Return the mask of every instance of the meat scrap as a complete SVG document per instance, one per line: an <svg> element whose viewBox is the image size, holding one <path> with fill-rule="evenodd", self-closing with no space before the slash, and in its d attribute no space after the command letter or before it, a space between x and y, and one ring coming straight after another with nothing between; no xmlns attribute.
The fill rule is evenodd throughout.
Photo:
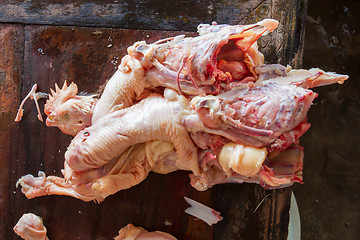
<svg viewBox="0 0 360 240"><path fill-rule="evenodd" d="M196 201L186 197L184 197L185 201L192 206L189 207L184 211L190 215L191 215L200 219L205 222L210 226L211 226L222 220L223 218L220 214L220 213L215 210L204 205Z"/></svg>
<svg viewBox="0 0 360 240"><path fill-rule="evenodd" d="M45 229L42 219L36 215L31 213L27 213L22 216L18 221L13 230L14 230L17 235L26 240L48 240L46 227Z"/></svg>
<svg viewBox="0 0 360 240"><path fill-rule="evenodd" d="M75 136L65 154L63 177L47 176L43 172L37 177L27 175L19 179L18 183L22 188L22 192L29 198L52 194L67 195L87 201L103 201L107 196L136 185L145 179L150 171L166 174L178 170L190 171L190 184L200 192L217 184L246 182L259 184L267 189L287 187L296 182L302 182L303 150L298 140L310 127L306 117L312 103L317 96L310 88L336 83L342 84L349 76L324 71L317 68L297 70L277 64L264 64L264 55L258 50L257 39L262 35L272 31L279 25L276 20L266 19L253 25L235 25L201 24L198 28L199 36L191 38L180 35L149 44L141 40L128 48L128 54L124 56L119 67L106 85L100 98L94 95L84 96L77 95L78 90L75 82L69 85L65 82L61 89L56 85L45 105L46 125L59 127L64 133Z"/></svg>
<svg viewBox="0 0 360 240"><path fill-rule="evenodd" d="M132 224L128 224L128 225L119 230L119 235L114 238L114 240L154 240L152 239L161 240L176 240L176 238L171 235L167 233L158 231L150 232L149 232L144 229L140 227L136 227Z"/></svg>
<svg viewBox="0 0 360 240"><path fill-rule="evenodd" d="M18 221L14 228L15 233L19 236L25 240L50 240L47 236L47 231L43 223L42 219L38 216L31 213L27 213L22 216ZM136 227L132 224L129 224L121 229L120 230L118 236L115 237L114 240L151 240L155 239L160 240L176 240L176 238L171 235L167 233L161 232L159 231L149 232L144 229L140 227Z"/></svg>

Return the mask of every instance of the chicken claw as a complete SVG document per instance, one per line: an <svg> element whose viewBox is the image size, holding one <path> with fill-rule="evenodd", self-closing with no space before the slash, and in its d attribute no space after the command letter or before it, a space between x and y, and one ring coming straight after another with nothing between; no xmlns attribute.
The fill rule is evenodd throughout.
<svg viewBox="0 0 360 240"><path fill-rule="evenodd" d="M28 94L23 100L20 105L16 116L15 121L18 122L20 121L23 115L23 106L27 99L29 98L34 100L37 109L38 115L38 119L43 122L40 109L37 101L41 98L47 98L48 96L48 94L40 92L36 93L37 85L38 84L34 84L32 88Z"/></svg>

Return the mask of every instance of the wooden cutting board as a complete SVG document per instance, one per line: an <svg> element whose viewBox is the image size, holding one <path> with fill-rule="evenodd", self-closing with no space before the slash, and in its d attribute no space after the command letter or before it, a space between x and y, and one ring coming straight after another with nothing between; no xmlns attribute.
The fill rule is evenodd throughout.
<svg viewBox="0 0 360 240"><path fill-rule="evenodd" d="M168 232L179 239L287 239L288 214L291 189L265 190L254 184L230 184L220 185L204 192L198 192L190 187L187 172L177 172L166 175L151 173L145 181L134 187L109 197L102 203L85 202L65 196L47 196L29 200L14 186L20 177L29 173L36 175L39 170L51 175L61 176L65 151L72 138L55 128L49 128L37 119L33 103L26 103L23 120L19 123L14 122L18 104L36 82L40 91L47 92L57 83L62 84L65 79L75 82L81 91L93 93L111 77L128 47L138 40L153 42L159 39L184 33L191 35L196 34L187 31L196 31L197 24L214 20L219 23L238 24L252 23L265 18L274 18L280 21L280 26L275 32L262 38L260 44L266 60L299 67L302 59L304 18L306 7L305 1L296 0L232 1L223 2L213 1L183 1L171 4L167 1L97 1L57 1L53 4L46 4L39 1L16 1L0 3L0 94L1 101L0 138L0 239L19 239L11 230L23 213L32 212L42 217L50 239L111 239L116 236L119 229L129 223L146 228L151 231L158 230ZM183 199L184 195L197 200L221 212L224 219L213 227L184 213L188 206ZM44 99L39 104L43 110Z"/></svg>

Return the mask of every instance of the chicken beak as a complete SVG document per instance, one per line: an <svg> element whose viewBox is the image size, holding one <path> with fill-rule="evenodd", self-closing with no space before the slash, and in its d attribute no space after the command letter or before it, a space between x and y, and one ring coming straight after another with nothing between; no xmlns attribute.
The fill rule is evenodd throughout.
<svg viewBox="0 0 360 240"><path fill-rule="evenodd" d="M49 115L46 120L46 125L49 126L57 126L55 119L55 116L53 115Z"/></svg>

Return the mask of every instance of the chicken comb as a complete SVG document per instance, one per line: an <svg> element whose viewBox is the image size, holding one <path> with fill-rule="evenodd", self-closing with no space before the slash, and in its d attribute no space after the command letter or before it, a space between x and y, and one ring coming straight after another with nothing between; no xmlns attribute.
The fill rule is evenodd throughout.
<svg viewBox="0 0 360 240"><path fill-rule="evenodd" d="M68 87L67 83L65 79L62 89L61 87L61 90L58 85L55 82L55 92L54 90L50 88L50 91L49 98L46 103L44 109L45 114L49 116L54 110L69 99L75 96L78 92L78 88L76 84L72 82Z"/></svg>

